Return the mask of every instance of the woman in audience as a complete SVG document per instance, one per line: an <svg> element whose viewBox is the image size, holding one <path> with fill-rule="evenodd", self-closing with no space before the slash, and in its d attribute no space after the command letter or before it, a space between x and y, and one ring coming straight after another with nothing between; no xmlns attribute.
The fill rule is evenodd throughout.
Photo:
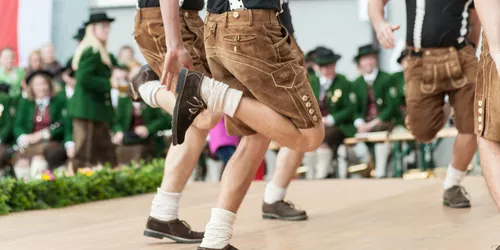
<svg viewBox="0 0 500 250"><path fill-rule="evenodd" d="M14 135L16 139L18 151L14 158L14 170L18 178L30 177L35 178L40 177L41 171L58 167L64 164L67 159L65 150L62 143L65 138L64 129L64 125L66 114L66 100L55 96L53 89L53 75L47 71L40 70L31 72L26 79L28 87L28 98L20 100L14 123Z"/></svg>
<svg viewBox="0 0 500 250"><path fill-rule="evenodd" d="M114 111L112 106L110 93L111 85L110 80L112 73L112 69L117 66L116 60L108 51L107 46L107 42L110 30L110 23L115 20L109 17L104 13L95 13L90 16L89 21L86 22L86 29L85 36L75 52L72 63L72 67L75 71L76 81L75 91L69 103L69 114L73 119L73 138L75 142L75 155L73 161L73 167L76 169L109 163L113 167L117 166L117 161L114 144L112 145L109 124L114 120Z"/></svg>
<svg viewBox="0 0 500 250"><path fill-rule="evenodd" d="M23 69L15 67L15 53L13 49L9 47L7 47L0 50L0 82L5 82L10 86L9 91L9 95L11 98L11 104L16 105L21 96L21 83L24 78L25 74Z"/></svg>

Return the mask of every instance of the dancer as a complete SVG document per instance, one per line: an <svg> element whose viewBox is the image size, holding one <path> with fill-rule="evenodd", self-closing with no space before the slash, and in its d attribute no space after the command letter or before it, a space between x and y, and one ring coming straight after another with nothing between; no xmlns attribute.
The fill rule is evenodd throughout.
<svg viewBox="0 0 500 250"><path fill-rule="evenodd" d="M474 134L473 109L475 78L477 67L477 60L474 47L468 40L467 36L470 29L478 29L468 23L468 17L475 14L473 0L445 1L431 1L407 0L407 47L408 66L405 70L407 115L406 119L407 127L418 140L425 142L433 140L438 131L445 125L448 117L444 109L445 95L449 95L449 100L455 111L456 126L459 132L455 141L453 157L444 182L444 194L443 201L444 205L454 208L470 207L470 201L465 190L460 184L476 150L476 138ZM369 2L369 14L379 41L384 48L393 48L395 43L393 32L399 29L399 25L391 25L384 20L384 6L389 0L374 0Z"/></svg>
<svg viewBox="0 0 500 250"><path fill-rule="evenodd" d="M482 53L480 57L477 78L476 99L474 103L475 117L475 130L478 136L478 143L483 173L491 194L499 210L500 210L500 169L498 165L500 153L500 135L498 130L496 130L499 126L498 118L500 114L498 108L495 108L500 90L500 32L498 28L500 24L500 2L493 0L476 0L475 3L484 30L483 37Z"/></svg>
<svg viewBox="0 0 500 250"><path fill-rule="evenodd" d="M206 138L211 128L217 124L223 116L214 113L204 112L187 131L186 142L181 145L171 146L166 157L163 180L154 197L144 233L147 236L161 239L166 237L180 243L200 243L204 233L191 230L189 224L178 219L179 204L182 192L197 162L201 152L206 142ZM175 102L175 96L160 85L158 76L162 74L166 51L165 34L163 27L162 11L160 9L160 0L139 0L135 21L134 37L149 65L143 67L139 73L130 82L131 98L137 101L143 100L147 104L154 108L161 108L172 115ZM178 9L178 14L169 22L176 22L181 28L182 41L186 49L187 57L192 57L194 69L210 76L209 68L206 59L203 41L203 23L198 12L204 8L204 0L186 0L180 6L177 0L174 8ZM167 36L167 41L171 37Z"/></svg>
<svg viewBox="0 0 500 250"><path fill-rule="evenodd" d="M174 145L183 143L185 132L200 113L205 109L225 113L227 128L230 134L244 136L223 175L220 195L216 207L212 209L211 221L207 224L204 238L199 249L236 249L229 244L237 211L268 146L271 138L282 145L297 151L310 151L315 149L323 142L324 130L320 115L319 107L307 78L307 73L290 51L289 36L286 31L280 24L276 14L281 10L280 1L251 1L236 2L226 1L208 1L208 15L205 27L205 43L209 65L213 75L222 82L216 81L199 73L184 68L179 72L181 66L190 64L189 54L182 44L179 23L175 20L178 10L174 8L175 1L165 1L163 18L167 37L167 51L162 81L166 83L167 90L175 88L178 94L174 111L173 132ZM178 75L177 81L171 81Z"/></svg>

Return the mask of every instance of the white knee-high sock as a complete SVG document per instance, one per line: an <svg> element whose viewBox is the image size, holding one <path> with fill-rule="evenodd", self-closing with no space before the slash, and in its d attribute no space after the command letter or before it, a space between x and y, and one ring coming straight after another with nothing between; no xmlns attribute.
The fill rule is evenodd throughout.
<svg viewBox="0 0 500 250"><path fill-rule="evenodd" d="M241 91L229 88L227 84L220 82L208 77L204 77L201 84L201 89L200 93L202 98L207 105L208 109L214 112L222 112L231 117L233 117L238 107L244 93Z"/></svg>
<svg viewBox="0 0 500 250"><path fill-rule="evenodd" d="M157 193L154 197L150 213L150 216L156 219L163 221L170 221L178 218L179 202L181 197L181 193L173 193L167 192L159 188L158 187Z"/></svg>
<svg viewBox="0 0 500 250"><path fill-rule="evenodd" d="M375 158L376 178L382 178L386 176L387 165L388 159L390 152L390 144L382 143L376 143L374 148L375 154Z"/></svg>
<svg viewBox="0 0 500 250"><path fill-rule="evenodd" d="M329 147L325 147L325 148L321 147L316 150L317 159L316 170L316 174L315 178L318 179L322 179L326 178L328 174L330 169L332 166L333 152Z"/></svg>
<svg viewBox="0 0 500 250"><path fill-rule="evenodd" d="M161 89L165 89L165 86L161 85L159 81L155 80L156 81L151 81L147 82L140 86L138 90L141 97L145 103L151 107L155 108L159 107L156 101L155 94L156 96L157 91Z"/></svg>
<svg viewBox="0 0 500 250"><path fill-rule="evenodd" d="M447 169L447 173L444 181L443 186L445 190L451 188L451 187L460 185L460 184L462 180L465 176L466 175L466 171L462 171L455 169L450 163Z"/></svg>
<svg viewBox="0 0 500 250"><path fill-rule="evenodd" d="M264 202L268 204L272 204L278 201L280 201L284 200L286 193L286 188L283 188L275 184L271 181L267 184L265 191L264 198Z"/></svg>
<svg viewBox="0 0 500 250"><path fill-rule="evenodd" d="M200 247L217 249L221 249L229 245L229 242L232 237L233 230L233 226L236 219L236 215L230 211L219 208L212 208L211 217L209 222L206 226L204 237Z"/></svg>
<svg viewBox="0 0 500 250"><path fill-rule="evenodd" d="M347 178L348 168L348 161L347 148L345 145L341 145L338 147L337 154L338 165L337 174L338 178L343 179Z"/></svg>

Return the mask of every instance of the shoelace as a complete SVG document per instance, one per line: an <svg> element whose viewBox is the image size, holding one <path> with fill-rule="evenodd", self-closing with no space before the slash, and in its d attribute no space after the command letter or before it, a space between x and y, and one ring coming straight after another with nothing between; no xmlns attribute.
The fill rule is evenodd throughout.
<svg viewBox="0 0 500 250"><path fill-rule="evenodd" d="M467 191L461 186L460 185L456 192L459 193L460 193L467 198L470 199L470 197Z"/></svg>
<svg viewBox="0 0 500 250"><path fill-rule="evenodd" d="M191 103L193 102L187 101L187 102L191 107L188 109L190 113L190 115L189 119L191 119L192 116L197 114L198 113L203 109L204 109L204 105L203 102L196 97L193 97L193 98L196 103Z"/></svg>
<svg viewBox="0 0 500 250"><path fill-rule="evenodd" d="M180 220L180 222L186 226L190 231L191 233L192 231L191 226L184 220Z"/></svg>

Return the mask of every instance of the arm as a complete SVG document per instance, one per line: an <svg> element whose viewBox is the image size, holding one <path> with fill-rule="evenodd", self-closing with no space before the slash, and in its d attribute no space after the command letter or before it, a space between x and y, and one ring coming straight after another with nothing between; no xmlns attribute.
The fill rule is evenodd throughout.
<svg viewBox="0 0 500 250"><path fill-rule="evenodd" d="M377 38L382 46L385 48L393 48L395 45L395 38L393 32L399 29L401 27L398 25L392 25L386 22L384 16L384 8L388 0L369 0L368 5L368 13L372 24L377 34Z"/></svg>
<svg viewBox="0 0 500 250"><path fill-rule="evenodd" d="M500 25L500 1L496 0L475 0L475 7L479 16L480 21L483 26L484 32L487 38L491 55L497 66L497 71L500 71L500 29L498 28Z"/></svg>
<svg viewBox="0 0 500 250"><path fill-rule="evenodd" d="M179 10L179 0L160 0L160 6L165 33L167 52L165 56L164 68L162 73L161 82L162 84L166 84L166 89L171 90L173 78L176 77L181 67L186 67L189 69L193 69L192 59L188 51L184 46L180 29Z"/></svg>
<svg viewBox="0 0 500 250"><path fill-rule="evenodd" d="M90 47L83 53L80 60L78 65L78 69L76 73L76 78L77 84L81 85L83 89L91 92L104 93L109 92L111 88L110 80L109 77L101 76L96 76L95 73L98 65L102 65L100 54L98 52L94 53Z"/></svg>

